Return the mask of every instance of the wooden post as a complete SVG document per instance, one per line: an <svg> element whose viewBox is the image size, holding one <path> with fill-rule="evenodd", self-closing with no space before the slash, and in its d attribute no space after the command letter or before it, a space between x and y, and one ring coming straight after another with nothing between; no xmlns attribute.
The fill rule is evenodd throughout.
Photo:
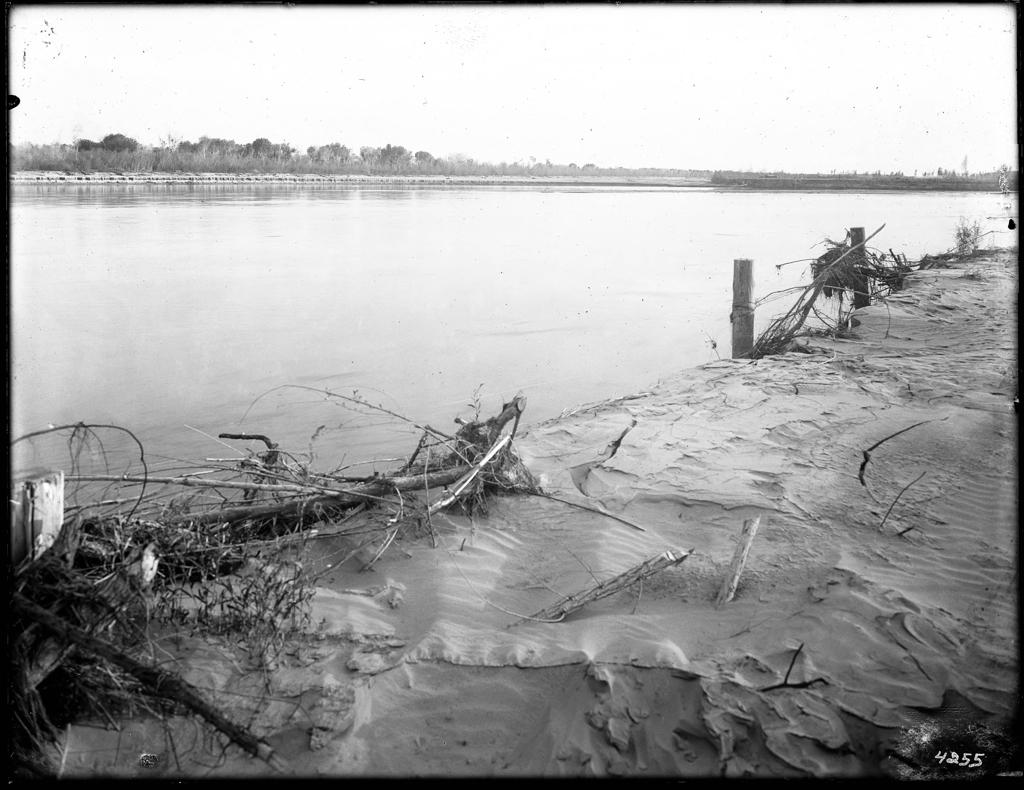
<svg viewBox="0 0 1024 790"><path fill-rule="evenodd" d="M64 512L64 476L62 471L53 471L46 473L37 473L17 484L11 502L10 561L15 566L28 556L36 559L54 542L62 527Z"/></svg>
<svg viewBox="0 0 1024 790"><path fill-rule="evenodd" d="M732 324L732 358L743 358L748 356L754 345L753 261L749 259L735 259L734 264L732 312L729 317Z"/></svg>
<svg viewBox="0 0 1024 790"><path fill-rule="evenodd" d="M735 593L750 550L751 545L760 523L761 516L759 515L755 519L745 520L730 568L728 576L724 579L716 600L716 608L731 601Z"/></svg>
<svg viewBox="0 0 1024 790"><path fill-rule="evenodd" d="M866 275L857 275L853 303L854 309L870 306L869 284ZM851 247L865 242L865 231L863 227L850 227L850 233ZM858 266L863 265L865 255L863 247L851 253L854 265Z"/></svg>

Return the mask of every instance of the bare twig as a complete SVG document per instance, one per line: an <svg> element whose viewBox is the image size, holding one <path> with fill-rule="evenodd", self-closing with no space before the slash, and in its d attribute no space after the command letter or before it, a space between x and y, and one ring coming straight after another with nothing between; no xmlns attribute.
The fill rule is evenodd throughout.
<svg viewBox="0 0 1024 790"><path fill-rule="evenodd" d="M575 507L579 509L598 514L617 521L639 531L646 532L647 530L643 527L614 514L608 512L602 509L565 499L545 493L536 491L525 491L530 495L540 497Z"/></svg>
<svg viewBox="0 0 1024 790"><path fill-rule="evenodd" d="M863 456L863 460L859 469L858 478L862 485L866 486L865 477L865 473L866 467L871 458L871 452L879 447L883 443L912 429L919 426L934 421L932 420L926 420L914 424L900 430L882 439L862 452Z"/></svg>
<svg viewBox="0 0 1024 790"><path fill-rule="evenodd" d="M241 453L241 451L206 432L187 424L183 424L184 427L208 438L221 445L238 453Z"/></svg>
<svg viewBox="0 0 1024 790"><path fill-rule="evenodd" d="M38 436L70 429L73 437L80 431L92 431L98 428L120 431L130 436L139 449L139 461L142 466L144 475L141 479L143 485L136 503L126 518L131 518L141 503L145 493L146 477L148 470L144 447L136 435L130 430L121 426L110 424L90 424L79 422L79 423L57 426L33 432L20 436L11 442L12 447L19 442Z"/></svg>
<svg viewBox="0 0 1024 790"><path fill-rule="evenodd" d="M403 472L409 469L414 462L428 437L428 433L424 431L421 436L417 445L414 451L399 471Z"/></svg>
<svg viewBox="0 0 1024 790"><path fill-rule="evenodd" d="M795 665L797 659L804 647L804 643L802 641L792 657L783 680L783 684L787 684L792 670Z"/></svg>
<svg viewBox="0 0 1024 790"><path fill-rule="evenodd" d="M574 552L572 550L567 548L566 550L588 573L593 580L595 584L600 584L600 581L595 574L592 568L586 563Z"/></svg>
<svg viewBox="0 0 1024 790"><path fill-rule="evenodd" d="M879 526L879 531L882 531L885 523L893 508L903 494L913 485L922 479L927 473L927 471L923 472L916 478L905 486L897 495L886 512Z"/></svg>
<svg viewBox="0 0 1024 790"><path fill-rule="evenodd" d="M637 600L631 613L635 615L639 609L640 604L642 599L643 589L643 579L641 578L638 584Z"/></svg>
<svg viewBox="0 0 1024 790"><path fill-rule="evenodd" d="M778 270L785 266L797 263L814 261L816 259L810 258L806 259L798 259L781 263L774 266Z"/></svg>
<svg viewBox="0 0 1024 790"><path fill-rule="evenodd" d="M798 657L804 649L804 643L801 643L791 659L789 666L782 682L760 689L761 693L774 690L781 688L793 688L798 689L803 688L807 688L814 684L819 682L827 685L828 681L824 678L820 677L811 680L798 683L790 683L789 678Z"/></svg>
<svg viewBox="0 0 1024 790"><path fill-rule="evenodd" d="M362 567L361 571L367 571L380 559L392 543L400 530L400 526L397 526L390 530L388 536L375 554L373 558Z"/></svg>
<svg viewBox="0 0 1024 790"><path fill-rule="evenodd" d="M324 388L319 388L296 384L284 384L270 389L258 396L250 405L242 417L243 421L255 404L266 395L281 389L298 389L322 394L334 398L357 404L387 414L435 436L454 442L455 437L451 436L426 425L421 425L403 415L376 404L371 403L362 398L340 394Z"/></svg>

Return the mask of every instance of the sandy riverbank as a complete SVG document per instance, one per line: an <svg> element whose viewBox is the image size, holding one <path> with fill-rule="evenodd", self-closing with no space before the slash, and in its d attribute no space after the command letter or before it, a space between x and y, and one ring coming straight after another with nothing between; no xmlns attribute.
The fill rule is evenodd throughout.
<svg viewBox="0 0 1024 790"><path fill-rule="evenodd" d="M435 517L439 548L426 540L396 545L368 575L356 572L358 560L330 569L312 604L319 631L290 645L278 667L267 675L244 671L228 641L163 643L168 652L186 656L186 677L272 744L295 774L419 775L855 776L949 771L920 750L923 726L949 751L982 753L983 772L1008 755L1002 742L1018 702L1016 364L1016 250L909 275L905 291L860 312L854 338L808 342L806 351L757 361L725 360L678 373L635 396L579 408L516 437L518 450L550 494L600 506L646 528L643 532L599 515L533 496L500 499L486 518ZM191 721L128 723L121 732L72 727L64 775L267 775L269 767L237 752L213 750ZM556 624L517 619L669 548L694 549L687 561L648 580L641 589L607 598ZM757 515L762 520L736 599L718 610L713 603L744 519ZM306 567L324 569L351 548L341 538L318 541Z"/></svg>
<svg viewBox="0 0 1024 790"><path fill-rule="evenodd" d="M631 186L710 187L710 180L676 177L554 176L498 176L384 175L340 174L335 175L274 173L172 173L160 172L118 173L106 172L76 173L52 171L28 171L11 174L11 184L59 185L121 184L128 185L153 185L278 184L308 186L358 184L542 186Z"/></svg>

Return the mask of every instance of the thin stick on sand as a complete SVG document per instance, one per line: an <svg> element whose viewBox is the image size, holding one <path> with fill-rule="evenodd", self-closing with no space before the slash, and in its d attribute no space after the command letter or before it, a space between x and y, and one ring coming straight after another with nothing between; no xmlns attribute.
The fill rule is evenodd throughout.
<svg viewBox="0 0 1024 790"><path fill-rule="evenodd" d="M613 578L582 591L568 595L552 605L532 615L526 619L558 622L589 603L619 592L666 568L680 564L692 553L693 549L687 550L676 549L666 551L635 566Z"/></svg>
<svg viewBox="0 0 1024 790"><path fill-rule="evenodd" d="M879 526L879 531L882 531L885 523L896 504L905 492L912 486L921 480L927 473L927 471L923 472L916 478L905 486L897 495L886 512Z"/></svg>
<svg viewBox="0 0 1024 790"><path fill-rule="evenodd" d="M753 541L760 523L761 516L759 515L753 519L745 520L733 558L728 576L724 580L716 600L716 607L720 607L733 599Z"/></svg>

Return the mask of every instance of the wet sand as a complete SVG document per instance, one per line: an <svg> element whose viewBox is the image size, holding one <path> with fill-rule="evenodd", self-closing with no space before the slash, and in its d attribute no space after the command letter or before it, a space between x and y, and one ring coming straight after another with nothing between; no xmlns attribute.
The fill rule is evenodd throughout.
<svg viewBox="0 0 1024 790"><path fill-rule="evenodd" d="M396 543L370 573L358 573L360 557L335 565L352 547L342 538L315 541L304 565L325 571L312 606L316 631L290 642L273 672L251 672L229 640L164 640L165 657L185 655L185 676L276 748L294 775L491 776L515 775L744 776L913 776L913 734L928 726L956 752L984 752L985 771L999 760L983 733L1005 734L1018 699L1016 365L1016 250L909 275L905 290L856 314L859 324L850 338L804 341L804 350L758 361L724 360L677 373L636 396L575 408L516 437L516 447L547 492L622 516L645 530L561 503L531 496L498 498L486 517L435 516L438 547L428 537ZM270 767L235 750L220 751L190 720L128 723L120 733L82 726L71 728L64 775L270 776ZM520 618L670 548L694 549L683 563L553 624ZM760 514L762 520L734 601L714 607L744 520Z"/></svg>

